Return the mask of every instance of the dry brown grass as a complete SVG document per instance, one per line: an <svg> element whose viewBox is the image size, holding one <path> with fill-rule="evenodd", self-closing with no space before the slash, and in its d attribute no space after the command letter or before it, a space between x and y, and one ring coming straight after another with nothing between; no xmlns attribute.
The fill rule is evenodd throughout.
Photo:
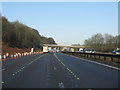
<svg viewBox="0 0 120 90"><path fill-rule="evenodd" d="M31 48L27 48L23 49L19 48L13 48L8 46L7 44L3 43L2 44L2 54L9 53L9 54L18 53L18 52L21 53L26 52L30 52ZM35 51L40 51L40 49L38 49Z"/></svg>

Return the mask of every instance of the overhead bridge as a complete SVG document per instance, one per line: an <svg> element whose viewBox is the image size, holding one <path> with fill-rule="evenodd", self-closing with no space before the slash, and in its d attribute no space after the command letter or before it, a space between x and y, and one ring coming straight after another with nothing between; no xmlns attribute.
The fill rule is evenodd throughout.
<svg viewBox="0 0 120 90"><path fill-rule="evenodd" d="M53 50L60 51L64 51L77 52L82 50L87 47L83 46L74 46L62 45L48 44L44 44L43 47L43 52L47 52Z"/></svg>

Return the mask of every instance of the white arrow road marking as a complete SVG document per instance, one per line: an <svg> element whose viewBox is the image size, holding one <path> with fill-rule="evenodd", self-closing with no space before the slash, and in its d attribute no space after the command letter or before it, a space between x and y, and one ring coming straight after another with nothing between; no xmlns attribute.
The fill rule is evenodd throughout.
<svg viewBox="0 0 120 90"><path fill-rule="evenodd" d="M63 82L59 82L61 83L58 83L60 88L64 88L64 86Z"/></svg>

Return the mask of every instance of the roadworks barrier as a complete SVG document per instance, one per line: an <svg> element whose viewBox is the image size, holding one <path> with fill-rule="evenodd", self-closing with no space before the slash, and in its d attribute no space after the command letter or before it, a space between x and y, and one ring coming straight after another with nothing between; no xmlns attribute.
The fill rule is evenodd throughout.
<svg viewBox="0 0 120 90"><path fill-rule="evenodd" d="M6 60L6 55L3 55L3 60Z"/></svg>
<svg viewBox="0 0 120 90"><path fill-rule="evenodd" d="M44 52L26 52L22 53L18 52L19 53L14 52L13 54L6 53L2 55L0 55L0 61L4 61L8 59L14 59L22 57L31 55L36 54L42 54Z"/></svg>
<svg viewBox="0 0 120 90"><path fill-rule="evenodd" d="M0 61L2 61L2 55L0 55Z"/></svg>

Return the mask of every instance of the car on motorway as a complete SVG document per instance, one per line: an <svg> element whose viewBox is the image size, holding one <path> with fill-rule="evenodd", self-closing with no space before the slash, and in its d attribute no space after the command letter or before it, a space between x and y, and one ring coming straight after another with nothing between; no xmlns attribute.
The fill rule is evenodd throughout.
<svg viewBox="0 0 120 90"><path fill-rule="evenodd" d="M84 49L84 52L87 53L94 53L97 52L93 49Z"/></svg>
<svg viewBox="0 0 120 90"><path fill-rule="evenodd" d="M48 52L50 53L56 53L57 51L58 50L53 50L53 49Z"/></svg>
<svg viewBox="0 0 120 90"><path fill-rule="evenodd" d="M83 53L85 51L83 50L78 51Z"/></svg>
<svg viewBox="0 0 120 90"><path fill-rule="evenodd" d="M120 50L115 50L111 52L114 54L120 54Z"/></svg>
<svg viewBox="0 0 120 90"><path fill-rule="evenodd" d="M54 52L51 50L48 52L52 54Z"/></svg>

